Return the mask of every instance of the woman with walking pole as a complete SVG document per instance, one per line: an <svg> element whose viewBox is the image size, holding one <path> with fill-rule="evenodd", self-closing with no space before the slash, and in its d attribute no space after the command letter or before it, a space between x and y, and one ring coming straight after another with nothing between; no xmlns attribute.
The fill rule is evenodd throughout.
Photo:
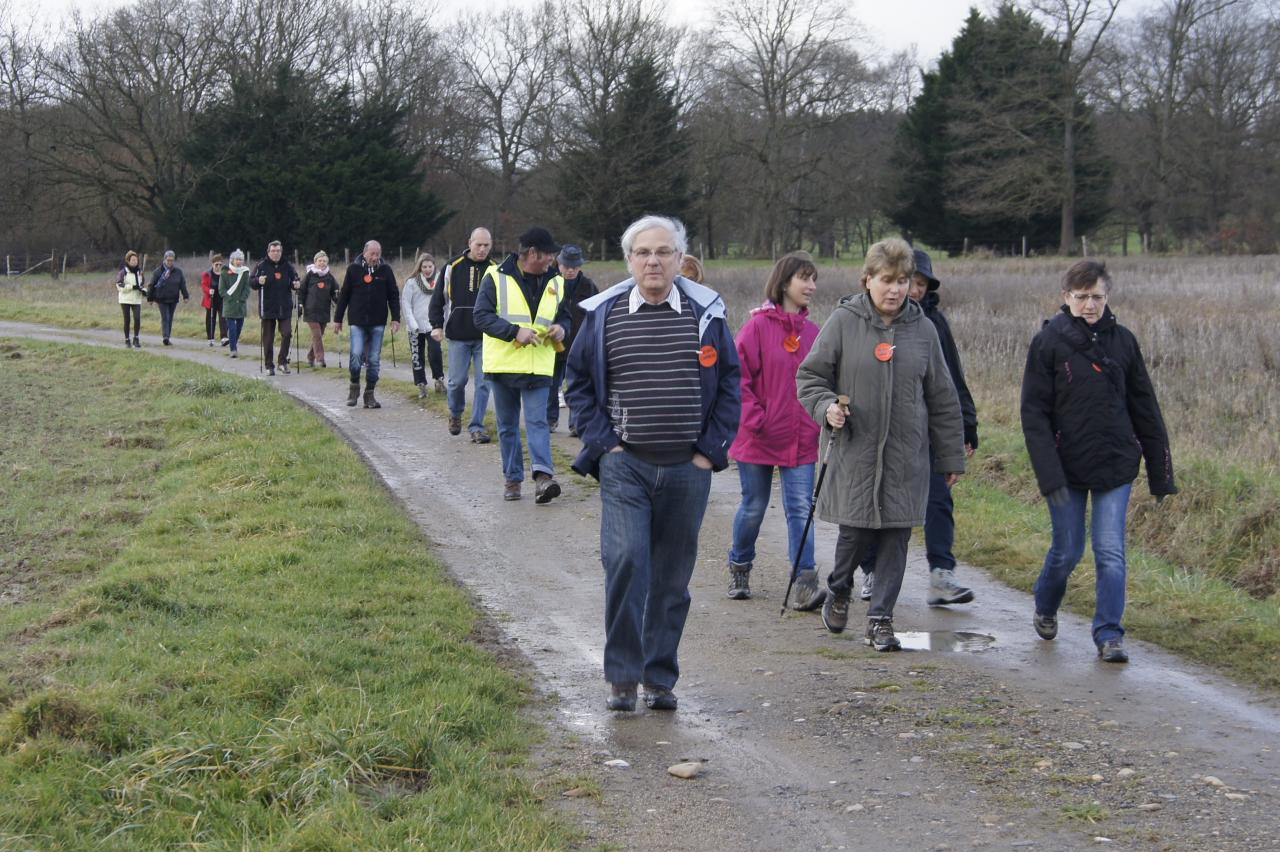
<svg viewBox="0 0 1280 852"><path fill-rule="evenodd" d="M754 564L756 539L769 503L774 467L778 468L788 532L790 564L799 567L794 578L797 589L796 609L806 611L818 608L825 596L817 581L812 527L806 524L812 500L819 428L796 399L796 372L820 331L808 317L808 307L816 290L817 269L811 255L801 250L783 256L775 265L764 288L765 300L739 332L735 342L741 366L742 412L737 436L728 453L736 461L741 487L741 501L733 522L732 543L728 554L729 580L728 597L739 601L751 598L749 576Z"/></svg>
<svg viewBox="0 0 1280 852"><path fill-rule="evenodd" d="M817 499L817 516L840 527L835 556L822 613L824 625L835 634L846 629L855 568L873 546L877 548L876 579L864 640L880 652L900 649L893 627L893 613L903 578L911 529L924 523L929 488L930 448L949 488L965 470L964 433L959 403L934 325L927 320L920 306L907 297L915 264L911 247L899 238L873 244L867 255L862 276L863 291L840 300L796 374L798 399L814 420L842 431L831 453L829 483ZM843 394L851 399L847 411L837 398Z"/></svg>

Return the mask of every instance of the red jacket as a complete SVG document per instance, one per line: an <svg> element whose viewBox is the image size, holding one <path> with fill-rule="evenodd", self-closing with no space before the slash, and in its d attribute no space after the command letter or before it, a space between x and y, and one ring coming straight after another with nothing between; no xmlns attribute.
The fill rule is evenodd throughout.
<svg viewBox="0 0 1280 852"><path fill-rule="evenodd" d="M766 303L755 310L736 338L736 346L741 364L742 409L738 433L728 455L739 462L793 467L816 462L820 428L797 400L796 376L799 365L811 349L820 329L808 317L807 309L788 314L780 305Z"/></svg>
<svg viewBox="0 0 1280 852"><path fill-rule="evenodd" d="M212 307L212 300L216 296L218 288L218 283L217 279L213 278L211 270L206 270L201 277L201 287L203 294L201 303L201 307L207 310Z"/></svg>

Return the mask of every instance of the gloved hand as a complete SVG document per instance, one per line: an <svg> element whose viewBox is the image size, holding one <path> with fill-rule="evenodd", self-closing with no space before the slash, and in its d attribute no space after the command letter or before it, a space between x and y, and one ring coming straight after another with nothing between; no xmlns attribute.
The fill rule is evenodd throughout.
<svg viewBox="0 0 1280 852"><path fill-rule="evenodd" d="M1054 508L1062 508L1068 504L1070 497L1069 490L1065 485L1045 495L1049 505Z"/></svg>

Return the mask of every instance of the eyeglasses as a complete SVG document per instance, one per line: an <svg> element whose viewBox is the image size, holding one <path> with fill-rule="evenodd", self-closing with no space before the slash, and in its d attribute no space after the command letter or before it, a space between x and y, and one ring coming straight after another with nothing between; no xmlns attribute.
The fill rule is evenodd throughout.
<svg viewBox="0 0 1280 852"><path fill-rule="evenodd" d="M642 262L646 262L652 257L656 257L659 261L664 262L671 260L677 253L674 248L667 247L663 247L656 250L644 249L637 249L631 252L631 257Z"/></svg>
<svg viewBox="0 0 1280 852"><path fill-rule="evenodd" d="M1108 296L1104 293L1100 294L1086 293L1074 293L1069 293L1069 297L1078 304L1092 303L1097 304L1101 304L1105 302Z"/></svg>

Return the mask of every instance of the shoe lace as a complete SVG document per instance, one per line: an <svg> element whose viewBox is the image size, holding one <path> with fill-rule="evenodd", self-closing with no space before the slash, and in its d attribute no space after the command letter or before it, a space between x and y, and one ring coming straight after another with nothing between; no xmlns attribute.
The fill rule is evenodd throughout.
<svg viewBox="0 0 1280 852"><path fill-rule="evenodd" d="M731 573L731 578L732 588L736 590L749 588L749 583L748 572L744 571L734 570Z"/></svg>
<svg viewBox="0 0 1280 852"><path fill-rule="evenodd" d="M839 616L847 616L850 601L848 597L836 596L832 598L831 609L833 613Z"/></svg>
<svg viewBox="0 0 1280 852"><path fill-rule="evenodd" d="M876 620L873 625L873 635L877 638L891 638L894 634L891 618L881 618Z"/></svg>

